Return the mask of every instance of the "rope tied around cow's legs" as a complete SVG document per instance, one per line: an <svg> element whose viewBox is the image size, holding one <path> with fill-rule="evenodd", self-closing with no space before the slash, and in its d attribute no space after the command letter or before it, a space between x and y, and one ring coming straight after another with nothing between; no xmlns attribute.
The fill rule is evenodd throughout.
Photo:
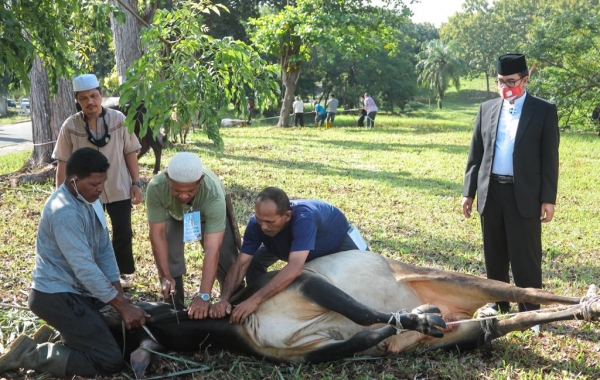
<svg viewBox="0 0 600 380"><path fill-rule="evenodd" d="M600 296L596 295L595 296L587 297L581 300L581 307L582 305L581 312L583 317L586 322L590 322L594 319L592 317L593 309L593 305L596 301L600 303Z"/></svg>
<svg viewBox="0 0 600 380"><path fill-rule="evenodd" d="M405 309L403 309L397 312L392 312L387 324L392 326L396 328L397 331L396 334L400 334L405 331L407 331L403 326L401 323L400 318L402 314L406 314L409 312ZM395 324L391 323L395 320Z"/></svg>

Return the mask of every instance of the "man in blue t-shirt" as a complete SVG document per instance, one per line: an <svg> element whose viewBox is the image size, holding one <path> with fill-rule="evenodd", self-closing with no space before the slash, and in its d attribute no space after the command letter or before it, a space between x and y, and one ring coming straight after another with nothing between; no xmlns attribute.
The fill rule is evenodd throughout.
<svg viewBox="0 0 600 380"><path fill-rule="evenodd" d="M341 210L325 202L317 200L295 200L291 202L283 190L269 186L258 195L255 205L255 215L250 218L244 236L243 244L236 262L229 270L219 302L211 306L209 313L211 318L219 318L231 313L231 322L239 324L248 316L257 309L261 302L281 292L301 274L304 263L321 256L343 251L362 248L368 249L360 237L356 243L349 233L350 225ZM229 299L245 277L249 285L267 272L267 268L278 260L282 260L288 263L261 289L249 298L237 305L233 311Z"/></svg>
<svg viewBox="0 0 600 380"><path fill-rule="evenodd" d="M315 128L318 127L319 121L321 124L319 125L323 128L325 120L327 116L327 112L325 108L317 101L314 102L315 106Z"/></svg>

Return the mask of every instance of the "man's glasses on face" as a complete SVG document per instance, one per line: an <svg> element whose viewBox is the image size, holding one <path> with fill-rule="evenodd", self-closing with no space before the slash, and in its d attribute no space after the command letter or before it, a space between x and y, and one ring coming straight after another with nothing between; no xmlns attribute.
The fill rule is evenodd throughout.
<svg viewBox="0 0 600 380"><path fill-rule="evenodd" d="M499 79L495 79L495 82L497 86L507 87L509 88L513 88L518 85L519 82L523 80L524 77L520 77L519 79L510 79L506 81L501 80Z"/></svg>

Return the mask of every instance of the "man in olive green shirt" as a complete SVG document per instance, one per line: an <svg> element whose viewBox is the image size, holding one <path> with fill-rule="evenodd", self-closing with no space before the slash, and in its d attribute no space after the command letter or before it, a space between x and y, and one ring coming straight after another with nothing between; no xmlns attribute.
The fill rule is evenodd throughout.
<svg viewBox="0 0 600 380"><path fill-rule="evenodd" d="M146 203L151 245L160 280L163 297L170 302L171 295L178 309L185 308L184 295L183 276L186 272L184 252L185 242L199 240L204 250L204 255L201 284L198 295L194 297L188 309L191 318L202 319L207 318L212 288L215 278L223 285L229 267L235 262L238 252L231 225L226 216L225 190L217 176L203 166L199 157L193 153L182 152L175 155L168 164L168 168L154 177L148 185L146 192Z"/></svg>

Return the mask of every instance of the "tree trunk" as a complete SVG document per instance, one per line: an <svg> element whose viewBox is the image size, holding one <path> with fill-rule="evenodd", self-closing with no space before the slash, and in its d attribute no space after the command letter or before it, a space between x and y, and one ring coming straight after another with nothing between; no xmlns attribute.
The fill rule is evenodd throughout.
<svg viewBox="0 0 600 380"><path fill-rule="evenodd" d="M125 14L125 22L121 24L112 13L110 16L111 28L114 42L117 71L119 84L123 83L126 78L126 74L127 70L135 61L141 57L140 32L140 27L139 23L133 15L126 9L115 1L112 1L113 5L119 6ZM137 12L137 2L134 0L122 0L131 10Z"/></svg>
<svg viewBox="0 0 600 380"><path fill-rule="evenodd" d="M282 77L282 81L285 87L284 97L279 120L277 126L282 127L291 127L291 120L290 116L292 112L292 106L294 99L295 90L297 85L297 79L299 78L300 70L299 68L289 68L287 72L285 68L282 64L282 69L283 73Z"/></svg>
<svg viewBox="0 0 600 380"><path fill-rule="evenodd" d="M486 93L486 97L487 99L491 98L490 84L489 82L490 78L488 71L486 69L485 73L486 83L486 89L487 89Z"/></svg>
<svg viewBox="0 0 600 380"><path fill-rule="evenodd" d="M6 93L2 92L1 94L0 92L0 117L2 117L8 115L7 100ZM4 89L0 89L0 91L2 90Z"/></svg>
<svg viewBox="0 0 600 380"><path fill-rule="evenodd" d="M75 102L72 81L65 78L60 78L58 84L58 89L56 94L51 100L51 107L52 111L51 116L51 131L53 136L53 140L56 140L61 127L65 120L76 112Z"/></svg>
<svg viewBox="0 0 600 380"><path fill-rule="evenodd" d="M30 84L30 107L32 127L32 135L34 146L33 153L27 165L31 168L36 168L51 162L51 156L54 146L56 134L52 134L51 121L51 112L49 83L47 73L40 60L37 56L33 62L31 70L29 74Z"/></svg>

